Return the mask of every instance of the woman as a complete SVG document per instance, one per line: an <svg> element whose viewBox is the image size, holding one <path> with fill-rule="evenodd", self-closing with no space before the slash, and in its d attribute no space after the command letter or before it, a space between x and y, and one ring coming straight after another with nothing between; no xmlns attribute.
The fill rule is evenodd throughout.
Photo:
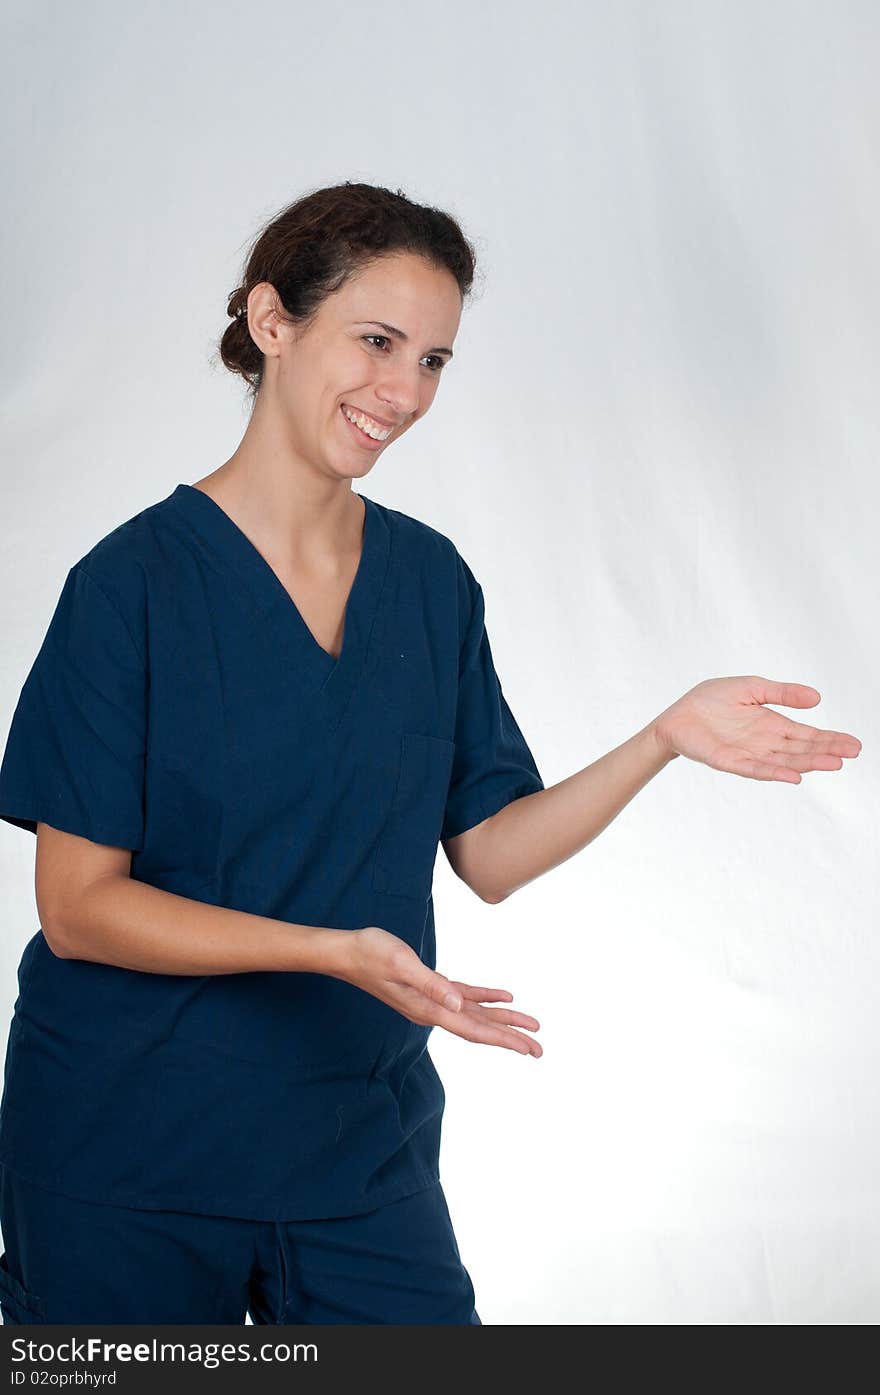
<svg viewBox="0 0 880 1395"><path fill-rule="evenodd" d="M747 677L706 682L597 764L547 791L494 672L480 584L449 538L351 488L431 406L473 280L473 251L452 217L381 188L352 183L313 192L283 210L254 243L220 348L225 364L248 379L255 405L241 445L222 466L116 527L73 566L15 712L0 773L0 816L36 833L39 931L24 949L9 1040L0 1130L0 1301L6 1322L243 1322L246 1309L256 1323L480 1323L440 1186L438 1159L444 1092L426 1047L431 1027L538 1057L537 1020L512 1009L510 992L451 981L436 971L431 872L440 839L455 871L482 899L495 903L583 847L677 753L755 778L799 780L798 770L836 768L859 748L855 738L798 726L759 703L812 704L815 690Z"/></svg>

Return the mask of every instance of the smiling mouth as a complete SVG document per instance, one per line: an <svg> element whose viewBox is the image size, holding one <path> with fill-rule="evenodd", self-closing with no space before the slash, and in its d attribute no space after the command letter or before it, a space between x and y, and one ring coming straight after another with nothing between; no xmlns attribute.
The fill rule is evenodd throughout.
<svg viewBox="0 0 880 1395"><path fill-rule="evenodd" d="M374 423L368 415L357 411L345 403L340 405L340 412L364 444L376 447L386 444L393 431L393 427L381 427L378 423ZM354 416L363 421L372 423L377 431L384 433L379 436L374 436L360 426Z"/></svg>

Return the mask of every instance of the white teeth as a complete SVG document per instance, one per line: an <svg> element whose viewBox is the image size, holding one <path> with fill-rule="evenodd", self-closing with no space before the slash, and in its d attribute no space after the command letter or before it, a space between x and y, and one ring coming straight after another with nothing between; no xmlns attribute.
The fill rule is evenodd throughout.
<svg viewBox="0 0 880 1395"><path fill-rule="evenodd" d="M347 419L354 423L367 434L377 440L386 440L391 433L391 428L381 428L370 419L363 414L354 412L343 404L342 410Z"/></svg>

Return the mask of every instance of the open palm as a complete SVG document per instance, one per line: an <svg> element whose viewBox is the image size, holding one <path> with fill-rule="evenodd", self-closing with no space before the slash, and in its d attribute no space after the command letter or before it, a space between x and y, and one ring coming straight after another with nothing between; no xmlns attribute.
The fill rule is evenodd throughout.
<svg viewBox="0 0 880 1395"><path fill-rule="evenodd" d="M767 702L795 708L809 708L821 701L821 695L812 686L779 682L752 675L709 679L695 686L656 719L657 737L668 750L726 772L754 779L800 783L802 773L813 770L836 770L842 768L843 759L858 756L862 742L848 733L802 724L764 706Z"/></svg>

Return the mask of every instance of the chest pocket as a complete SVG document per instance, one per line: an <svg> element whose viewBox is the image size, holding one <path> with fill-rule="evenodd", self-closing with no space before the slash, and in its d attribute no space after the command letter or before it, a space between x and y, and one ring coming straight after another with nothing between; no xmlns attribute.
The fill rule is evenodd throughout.
<svg viewBox="0 0 880 1395"><path fill-rule="evenodd" d="M376 891L427 901L431 891L434 864L442 826L456 743L439 737L403 732L400 742L399 774L389 815L379 839L373 867L372 884Z"/></svg>

